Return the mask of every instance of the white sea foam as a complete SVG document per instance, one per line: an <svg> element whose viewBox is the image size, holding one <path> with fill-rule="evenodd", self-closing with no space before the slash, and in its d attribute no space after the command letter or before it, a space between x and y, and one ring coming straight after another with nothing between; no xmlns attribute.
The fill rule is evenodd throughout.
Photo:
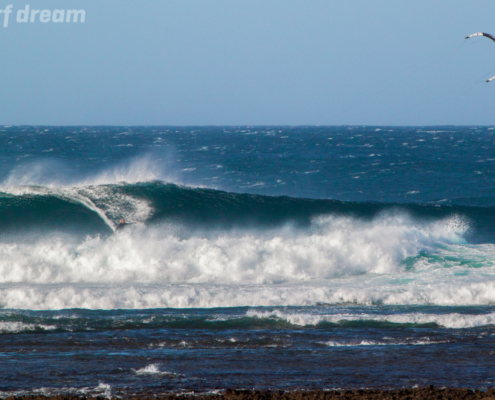
<svg viewBox="0 0 495 400"><path fill-rule="evenodd" d="M9 391L0 391L0 397L3 398L12 397L29 396L38 395L45 396L72 395L80 396L82 395L94 397L95 396L102 396L109 399L112 399L112 390L111 385L100 382L97 387L83 387L79 388L69 387L56 387L58 388L45 387L27 390Z"/></svg>
<svg viewBox="0 0 495 400"><path fill-rule="evenodd" d="M460 234L465 228L462 222L454 218L430 224L416 224L405 216L385 215L368 222L347 218L326 217L315 220L311 229L302 231L289 226L264 232L255 230L200 234L190 232L182 238L172 226L152 228L136 227L107 238L90 237L80 244L63 237L47 237L27 242L0 242L0 303L3 307L30 309L94 308L108 309L117 308L194 307L309 305L320 303L470 305L495 303L495 282L490 278L494 275L495 245L474 246L463 243ZM466 260L476 262L476 268L470 268ZM433 256L420 255L426 251ZM403 263L408 256L411 262Z"/></svg>
<svg viewBox="0 0 495 400"><path fill-rule="evenodd" d="M33 331L37 329L52 330L56 329L56 326L51 325L35 324L29 324L21 322L17 322L13 321L12 322L4 321L0 323L0 332L5 333L15 333L27 331Z"/></svg>
<svg viewBox="0 0 495 400"><path fill-rule="evenodd" d="M199 236L193 235L184 239L174 235L173 227L152 229L137 228L108 238L89 238L81 244L75 244L62 238L41 238L34 243L0 243L0 283L30 283L43 284L66 283L117 283L262 284L310 282L363 275L393 274L404 272L403 260L433 246L436 240L444 242L458 242L461 238L449 227L450 222L423 227L411 225L409 221L402 221L402 217L384 217L368 223L346 218L327 218L316 221L312 230L303 232L289 227L269 232L254 231L232 232Z"/></svg>
<svg viewBox="0 0 495 400"><path fill-rule="evenodd" d="M179 376L181 375L175 373L164 371L160 371L159 366L158 364L151 364L147 366L137 370L132 370L138 375L155 375L174 376Z"/></svg>
<svg viewBox="0 0 495 400"><path fill-rule="evenodd" d="M116 285L62 284L57 285L9 284L0 285L0 305L6 308L37 310L75 308L100 309L190 308L279 306L292 305L308 306L320 303L339 304L353 303L366 305L375 304L393 305L398 304L407 305L416 304L429 305L433 304L446 306L455 305L495 304L495 283L463 284L462 280L451 284L440 284L436 282L425 283L391 284L383 285L383 280L376 281L360 277L326 284L260 285L241 285L139 284ZM405 323L438 323L445 326L456 327L456 318L461 321L458 327L463 327L493 324L493 315L481 316L473 319L469 316L453 315L430 321L428 316L421 318L412 315L408 321L390 318L390 322ZM315 325L323 320L321 316L303 315L287 317L292 323Z"/></svg>
<svg viewBox="0 0 495 400"><path fill-rule="evenodd" d="M373 341L361 340L363 341L347 342L330 341L318 343L331 347L350 347L373 346L410 346L433 345L437 344L448 343L448 341L437 341L423 340L419 340L404 342L380 341Z"/></svg>

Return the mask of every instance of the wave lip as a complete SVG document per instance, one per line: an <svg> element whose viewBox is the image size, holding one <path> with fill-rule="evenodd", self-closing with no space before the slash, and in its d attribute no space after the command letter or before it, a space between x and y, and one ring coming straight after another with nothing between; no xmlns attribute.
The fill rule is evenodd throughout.
<svg viewBox="0 0 495 400"><path fill-rule="evenodd" d="M172 183L180 183L178 176L167 160L163 166L159 166L151 154L146 154L134 158L129 161L115 165L93 174L71 174L70 167L61 161L53 160L40 160L29 163L25 163L11 170L0 183L0 190L14 190L19 187L35 186L53 189L58 188L78 187L119 184L133 184L141 182L164 181Z"/></svg>

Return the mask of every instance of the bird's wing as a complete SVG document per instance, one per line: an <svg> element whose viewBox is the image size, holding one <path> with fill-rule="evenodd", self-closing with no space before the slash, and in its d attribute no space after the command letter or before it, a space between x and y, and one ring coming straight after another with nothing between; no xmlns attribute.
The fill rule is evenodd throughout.
<svg viewBox="0 0 495 400"><path fill-rule="evenodd" d="M494 41L495 41L495 36L487 33L481 32L477 33L475 33L464 38L467 39L476 36L484 36L489 38Z"/></svg>

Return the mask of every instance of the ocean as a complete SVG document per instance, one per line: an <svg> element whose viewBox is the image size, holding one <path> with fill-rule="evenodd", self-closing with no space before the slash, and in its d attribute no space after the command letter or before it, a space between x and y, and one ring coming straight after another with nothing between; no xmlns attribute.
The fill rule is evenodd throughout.
<svg viewBox="0 0 495 400"><path fill-rule="evenodd" d="M234 127L100 127L2 126L0 134L0 398L15 394L72 394L116 396L217 392L226 388L288 390L422 387L428 385L487 389L495 386L495 131L493 127L246 126ZM122 218L128 224L118 231L114 230Z"/></svg>

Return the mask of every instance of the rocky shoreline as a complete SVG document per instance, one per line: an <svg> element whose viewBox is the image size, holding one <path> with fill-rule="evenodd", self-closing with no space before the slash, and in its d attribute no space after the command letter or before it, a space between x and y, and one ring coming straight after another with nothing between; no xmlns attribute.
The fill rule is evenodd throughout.
<svg viewBox="0 0 495 400"><path fill-rule="evenodd" d="M317 391L294 391L290 392L262 390L241 390L229 389L218 394L204 393L181 394L130 396L122 396L127 399L138 400L191 400L191 397L195 400L383 400L424 400L462 400L495 399L495 389L489 389L485 391L462 388L435 388L431 386L424 388L416 388L389 390L372 389ZM81 396L68 394L66 395L47 396L39 395L28 395L4 397L5 400L102 400L109 400L103 396ZM114 399L121 399L120 395Z"/></svg>

